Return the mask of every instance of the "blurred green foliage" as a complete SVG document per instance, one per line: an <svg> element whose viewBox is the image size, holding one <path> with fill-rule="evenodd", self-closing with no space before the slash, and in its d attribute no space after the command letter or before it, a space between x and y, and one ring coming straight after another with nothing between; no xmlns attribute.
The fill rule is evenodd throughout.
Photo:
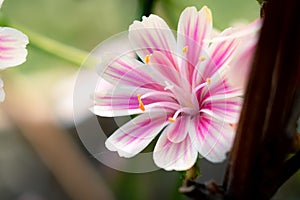
<svg viewBox="0 0 300 200"><path fill-rule="evenodd" d="M88 51L90 51L101 41L121 31L125 31L136 15L137 3L135 0L129 0L125 3L121 0L106 1L102 0L28 0L24 1L16 0L9 0L4 2L2 9L3 14L7 17L12 24L18 24L23 27L71 46ZM37 70L47 70L57 68L61 70L70 67L70 63L44 52L32 45L28 46L29 53L27 62L17 69L23 71L32 73Z"/></svg>
<svg viewBox="0 0 300 200"><path fill-rule="evenodd" d="M4 2L1 12L13 24L17 24L28 29L71 46L88 51L91 51L97 44L111 36L122 31L126 31L128 27L134 20L139 18L141 11L138 6L137 0L111 0L109 1L103 0L28 0L24 1L16 0L8 0ZM184 1L170 0L156 0L155 3L153 13L160 15L167 21L172 29L176 29L178 19L181 11L187 6L195 6L199 9L204 5L208 5L212 10L214 18L214 24L216 28L222 29L237 21L250 21L258 17L259 9L258 3L253 0L240 1L236 0L220 1L222 0L207 0L203 1L195 0ZM70 63L64 61L48 54L29 44L29 52L28 61L23 66L17 69L22 71L43 70L48 69L70 67Z"/></svg>
<svg viewBox="0 0 300 200"><path fill-rule="evenodd" d="M199 10L202 6L206 5L212 10L214 27L220 30L230 26L234 23L239 22L249 22L259 17L259 11L260 13L259 5L256 1L252 0L246 0L242 1L236 0L229 0L225 1L219 0L189 0L185 1L169 0L163 1L158 1L162 6L162 11L169 17L172 22L173 28L177 28L177 21L180 14L183 9L188 6L196 6Z"/></svg>

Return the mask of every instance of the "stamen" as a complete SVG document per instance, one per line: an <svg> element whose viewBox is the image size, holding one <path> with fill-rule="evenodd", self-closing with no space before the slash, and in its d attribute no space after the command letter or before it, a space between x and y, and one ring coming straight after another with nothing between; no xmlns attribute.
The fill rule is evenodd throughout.
<svg viewBox="0 0 300 200"><path fill-rule="evenodd" d="M145 63L148 64L149 64L150 60L150 55L146 55L145 58Z"/></svg>
<svg viewBox="0 0 300 200"><path fill-rule="evenodd" d="M206 57L202 56L200 56L199 60L201 61L205 61L206 59Z"/></svg>
<svg viewBox="0 0 300 200"><path fill-rule="evenodd" d="M212 22L212 15L210 9L206 6L203 7L203 8L206 13L206 21L208 22Z"/></svg>
<svg viewBox="0 0 300 200"><path fill-rule="evenodd" d="M175 122L177 117L178 117L178 116L184 109L185 108L180 108L182 109L177 110L173 116L174 117L170 117L167 119L171 122Z"/></svg>
<svg viewBox="0 0 300 200"><path fill-rule="evenodd" d="M167 119L171 122L175 122L177 120L175 119L171 117L170 117Z"/></svg>
<svg viewBox="0 0 300 200"><path fill-rule="evenodd" d="M141 99L141 95L139 94L137 94L137 96L139 104L139 108L143 111L145 111L145 108L143 103Z"/></svg>
<svg viewBox="0 0 300 200"><path fill-rule="evenodd" d="M188 46L184 46L186 47L183 47L182 51L184 52L182 53L187 53L188 51Z"/></svg>
<svg viewBox="0 0 300 200"><path fill-rule="evenodd" d="M209 85L211 82L211 80L209 77L207 79L206 77L206 81Z"/></svg>
<svg viewBox="0 0 300 200"><path fill-rule="evenodd" d="M194 93L198 92L197 91L205 86L207 86L208 83L206 82L203 83L194 88Z"/></svg>
<svg viewBox="0 0 300 200"><path fill-rule="evenodd" d="M180 113L185 113L189 115L191 115L198 114L199 112L199 110L192 107L181 107L181 108L177 110L173 116L168 118L169 121L171 122L175 122Z"/></svg>

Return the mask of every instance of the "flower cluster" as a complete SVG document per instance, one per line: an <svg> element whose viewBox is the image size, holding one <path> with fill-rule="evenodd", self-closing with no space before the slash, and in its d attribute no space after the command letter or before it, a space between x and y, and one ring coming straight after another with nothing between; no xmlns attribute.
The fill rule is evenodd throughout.
<svg viewBox="0 0 300 200"><path fill-rule="evenodd" d="M3 70L7 68L19 65L25 62L27 54L26 46L28 43L28 39L26 35L25 35L21 32L13 28L5 27L0 27L0 69ZM3 89L3 82L0 78L0 102L4 101L5 95L5 93ZM0 0L0 7L2 6L3 0Z"/></svg>
<svg viewBox="0 0 300 200"><path fill-rule="evenodd" d="M120 156L127 157L132 157L140 152L159 135L153 154L153 158L156 165L167 170L187 170L195 164L198 154L212 162L219 162L224 160L232 145L234 135L234 129L232 125L237 124L242 104L242 97L244 90L244 86L257 40L257 35L261 22L258 20L247 26L239 29L229 28L220 33L213 30L211 12L205 5L199 12L193 7L186 8L182 13L179 20L177 34L177 40L164 20L155 15L144 17L142 21L135 21L129 28L129 41L139 58L121 55L107 65L101 77L112 85L111 89L96 93L94 97L95 104L92 109L95 114L104 117L112 117L139 114L114 132L105 143L107 148L112 151L117 151Z"/></svg>

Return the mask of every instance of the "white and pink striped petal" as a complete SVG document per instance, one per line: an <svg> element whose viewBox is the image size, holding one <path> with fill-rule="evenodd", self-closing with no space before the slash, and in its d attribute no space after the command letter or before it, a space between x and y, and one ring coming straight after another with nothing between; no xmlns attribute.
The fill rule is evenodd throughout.
<svg viewBox="0 0 300 200"><path fill-rule="evenodd" d="M112 151L117 151L120 157L132 157L141 152L159 133L167 124L167 113L163 111L151 111L138 116L128 122L124 125L118 129L106 140L105 144L108 149Z"/></svg>
<svg viewBox="0 0 300 200"><path fill-rule="evenodd" d="M262 19L259 19L246 26L241 28L232 28L227 30L218 36L217 36L209 41L216 46L222 44L231 44L228 42L233 41L237 44L236 49L233 56L229 56L229 58L223 65L227 65L225 71L226 74L229 79L230 84L235 87L244 89L247 82L250 69L252 62L253 56L258 39L258 34L260 29L262 25Z"/></svg>
<svg viewBox="0 0 300 200"><path fill-rule="evenodd" d="M244 42L244 46L242 46L238 49L239 55L235 56L229 64L228 70L227 74L229 83L230 85L244 89L245 89L247 83L254 54L256 46L256 42L254 38L253 40L249 40Z"/></svg>
<svg viewBox="0 0 300 200"><path fill-rule="evenodd" d="M7 69L5 68L11 67L22 64L26 59L27 53L26 46L28 43L28 39L26 35L25 35L21 32L15 29L7 27L0 27L0 69Z"/></svg>
<svg viewBox="0 0 300 200"><path fill-rule="evenodd" d="M227 123L234 124L238 122L242 106L243 100L241 97L237 97L233 98L224 98L216 100L212 100L207 102L203 105L201 111L199 112L205 113L210 116L218 120L223 121Z"/></svg>
<svg viewBox="0 0 300 200"><path fill-rule="evenodd" d="M179 71L175 69L177 68L172 66L173 65L172 63L166 55L159 51L156 51L151 54L149 62L150 67L152 67L160 73L165 79L168 83L177 84L175 85L180 86L182 82L181 79L183 78L179 76Z"/></svg>
<svg viewBox="0 0 300 200"><path fill-rule="evenodd" d="M190 123L190 116L185 115L177 118L176 121L173 122L169 125L168 125L164 131L164 132L167 136L168 140L174 143L178 143L183 141L186 137L189 129Z"/></svg>
<svg viewBox="0 0 300 200"><path fill-rule="evenodd" d="M229 65L227 74L229 82L232 86L237 87L244 89L245 89L247 83L250 70L258 39L258 33L262 24L262 20L256 20L256 21L249 25L244 28L243 28L239 31L242 32L249 33L241 37L241 44L243 45L239 45L236 55L233 58L229 63L228 65Z"/></svg>
<svg viewBox="0 0 300 200"><path fill-rule="evenodd" d="M159 51L166 55L172 63L172 67L176 69L178 68L176 58L174 55L176 55L176 41L173 33L169 27L164 20L159 17L155 15L151 15L148 17L143 17L142 21L135 21L129 28L129 39L134 49L138 55L144 62L144 63L148 63L148 59L151 54L155 51Z"/></svg>
<svg viewBox="0 0 300 200"><path fill-rule="evenodd" d="M189 132L194 146L200 154L202 156L208 160L212 162L222 162L226 158L226 154L231 148L234 137L234 131L227 122L217 120L210 116L204 113L203 113L196 117L192 121L191 128Z"/></svg>
<svg viewBox="0 0 300 200"><path fill-rule="evenodd" d="M211 76L223 67L227 65L235 55L235 53L240 43L240 39L239 41L238 38L229 38L225 40L217 42L213 42L210 46L208 52L210 56L211 62L207 65L203 74L205 76L211 77L209 76ZM221 36L226 36L231 34L233 29L229 28L221 32Z"/></svg>
<svg viewBox="0 0 300 200"><path fill-rule="evenodd" d="M166 170L172 170L181 171L186 170L190 168L195 164L198 154L197 150L196 149L192 144L193 143L189 135L186 135L185 139L180 142L176 143L173 142L168 139L167 132L164 131L158 140L153 153L153 157L154 161L157 166Z"/></svg>
<svg viewBox="0 0 300 200"><path fill-rule="evenodd" d="M178 54L181 59L181 65L180 67L185 76L189 77L190 84L192 82L191 78L194 70L197 64L201 58L201 55L206 55L206 51L209 44L203 42L206 39L210 39L212 30L212 18L211 11L205 6L198 12L195 7L189 7L184 10L181 15L178 23L177 42L177 48Z"/></svg>
<svg viewBox="0 0 300 200"><path fill-rule="evenodd" d="M3 87L4 85L2 80L0 77L0 102L3 102L5 98L5 93Z"/></svg>
<svg viewBox="0 0 300 200"><path fill-rule="evenodd" d="M170 74L164 73L160 73L167 70L165 66L160 64L154 63L153 65L147 65L141 62L134 58L127 56L123 56L115 60L108 64L101 74L99 75L107 81L116 86L119 85L131 86L136 88L140 87L153 89L161 91L164 91L167 84L172 82ZM157 54L154 54L152 58L155 58ZM174 69L173 70L173 74L175 74ZM155 63L156 62L155 59L153 59Z"/></svg>
<svg viewBox="0 0 300 200"><path fill-rule="evenodd" d="M140 87L115 87L105 92L95 93L94 97L94 101L95 105L90 109L93 113L100 116L105 117L126 116L136 114L140 114L153 108L167 108L173 110L179 109L179 105L175 101L171 95L166 91L160 92L153 90Z"/></svg>

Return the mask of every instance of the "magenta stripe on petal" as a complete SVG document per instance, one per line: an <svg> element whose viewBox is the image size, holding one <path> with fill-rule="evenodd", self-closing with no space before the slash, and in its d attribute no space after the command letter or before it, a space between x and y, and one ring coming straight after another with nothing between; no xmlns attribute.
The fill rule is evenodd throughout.
<svg viewBox="0 0 300 200"><path fill-rule="evenodd" d="M224 160L226 156L226 152L228 151L231 146L233 139L233 129L226 123L217 120L205 114L201 114L203 115L194 118L194 124L190 130L190 134L192 138L193 144L200 154L209 160L213 162L220 162Z"/></svg>
<svg viewBox="0 0 300 200"><path fill-rule="evenodd" d="M106 144L107 148L113 151L117 151L120 156L131 157L135 155L144 149L154 138L165 125L166 120L166 116L164 112L159 112L155 111L157 112L145 113L133 119L121 127L117 130L107 139Z"/></svg>
<svg viewBox="0 0 300 200"><path fill-rule="evenodd" d="M153 155L154 161L156 165L167 170L177 170L179 171L186 170L192 167L196 161L197 157L197 152L195 148L193 146L190 137L189 138L188 134L182 142L174 143L169 140L168 139L167 135L164 130L161 136L160 136L158 141L155 147Z"/></svg>

